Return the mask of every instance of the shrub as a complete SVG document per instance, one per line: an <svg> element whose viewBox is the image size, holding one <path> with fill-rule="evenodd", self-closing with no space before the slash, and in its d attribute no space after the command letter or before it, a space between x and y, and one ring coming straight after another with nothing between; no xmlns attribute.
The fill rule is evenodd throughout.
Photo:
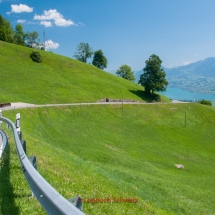
<svg viewBox="0 0 215 215"><path fill-rule="evenodd" d="M41 63L42 62L42 58L39 52L37 52L33 51L30 55L31 59L36 62Z"/></svg>
<svg viewBox="0 0 215 215"><path fill-rule="evenodd" d="M203 100L198 101L198 103L205 105L207 105L212 106L212 105L211 101L202 99Z"/></svg>

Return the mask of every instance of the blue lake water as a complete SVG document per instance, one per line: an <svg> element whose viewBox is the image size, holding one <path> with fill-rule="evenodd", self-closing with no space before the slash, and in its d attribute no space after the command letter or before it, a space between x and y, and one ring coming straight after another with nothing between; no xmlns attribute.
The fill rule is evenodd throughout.
<svg viewBox="0 0 215 215"><path fill-rule="evenodd" d="M161 94L173 100L200 100L202 99L214 101L215 99L215 95L203 94L193 93L179 89L180 88L167 88L166 92L158 92Z"/></svg>

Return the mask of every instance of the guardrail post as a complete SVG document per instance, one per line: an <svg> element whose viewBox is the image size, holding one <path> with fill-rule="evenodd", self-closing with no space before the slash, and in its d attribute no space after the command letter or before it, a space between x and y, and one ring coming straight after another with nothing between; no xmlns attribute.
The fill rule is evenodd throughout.
<svg viewBox="0 0 215 215"><path fill-rule="evenodd" d="M36 156L28 156L28 158L30 162L37 171L37 163Z"/></svg>
<svg viewBox="0 0 215 215"><path fill-rule="evenodd" d="M26 140L21 140L22 146L25 153L26 154L27 154L26 151Z"/></svg>
<svg viewBox="0 0 215 215"><path fill-rule="evenodd" d="M26 155L26 140L22 140L22 132L20 128L20 113L19 113L17 114L16 115L16 127L19 138L22 145L23 149Z"/></svg>
<svg viewBox="0 0 215 215"><path fill-rule="evenodd" d="M18 135L21 142L22 139L22 132L20 131L18 131Z"/></svg>
<svg viewBox="0 0 215 215"><path fill-rule="evenodd" d="M22 140L22 135L20 127L20 113L17 113L16 116L16 129L20 140Z"/></svg>
<svg viewBox="0 0 215 215"><path fill-rule="evenodd" d="M77 196L77 197L69 199L68 201L71 203L77 208L82 211L83 209L82 202L82 198L79 196Z"/></svg>
<svg viewBox="0 0 215 215"><path fill-rule="evenodd" d="M78 200L75 206L80 210L82 211L83 207L82 209L82 199L79 195L78 198Z"/></svg>
<svg viewBox="0 0 215 215"><path fill-rule="evenodd" d="M17 132L20 132L20 113L17 113L16 116L16 126Z"/></svg>

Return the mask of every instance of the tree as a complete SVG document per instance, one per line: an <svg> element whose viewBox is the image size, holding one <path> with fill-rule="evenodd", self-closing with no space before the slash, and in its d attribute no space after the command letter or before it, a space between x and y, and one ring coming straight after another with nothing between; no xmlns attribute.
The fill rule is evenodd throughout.
<svg viewBox="0 0 215 215"><path fill-rule="evenodd" d="M15 27L14 39L14 43L18 44L19 45L25 45L24 36L25 35L24 32L23 28L21 24L17 24Z"/></svg>
<svg viewBox="0 0 215 215"><path fill-rule="evenodd" d="M6 36L7 36L6 42L13 43L13 34L14 32L11 25L10 21L9 21L5 19Z"/></svg>
<svg viewBox="0 0 215 215"><path fill-rule="evenodd" d="M38 32L34 31L32 32L27 32L24 36L25 42L27 46L33 48L33 47L37 47L39 44L39 36Z"/></svg>
<svg viewBox="0 0 215 215"><path fill-rule="evenodd" d="M99 50L94 52L94 56L93 59L92 64L100 69L102 69L102 70L107 67L108 62L102 51L103 50Z"/></svg>
<svg viewBox="0 0 215 215"><path fill-rule="evenodd" d="M135 78L134 73L131 68L131 67L125 64L123 65L119 68L120 69L116 71L116 74L120 77L121 77L130 81L135 81Z"/></svg>
<svg viewBox="0 0 215 215"><path fill-rule="evenodd" d="M207 105L212 106L212 104L210 100L205 100L203 99L197 102L204 105Z"/></svg>
<svg viewBox="0 0 215 215"><path fill-rule="evenodd" d="M93 51L91 47L90 47L88 43L80 43L77 47L77 52L75 52L74 57L78 60L86 63L88 58L89 58L93 55Z"/></svg>
<svg viewBox="0 0 215 215"><path fill-rule="evenodd" d="M9 21L5 19L1 16L1 13L0 16L0 40L8 42L13 42L13 30Z"/></svg>
<svg viewBox="0 0 215 215"><path fill-rule="evenodd" d="M6 29L4 23L4 19L1 15L0 13L0 40L5 41L6 41Z"/></svg>
<svg viewBox="0 0 215 215"><path fill-rule="evenodd" d="M140 75L140 79L138 83L142 85L145 89L146 92L151 92L151 90L153 95L154 93L154 91L165 91L168 84L168 82L165 77L166 77L166 73L165 72L161 66L162 61L160 59L157 55L153 54L152 54L149 59L145 61L146 65L144 69L143 70L143 74Z"/></svg>

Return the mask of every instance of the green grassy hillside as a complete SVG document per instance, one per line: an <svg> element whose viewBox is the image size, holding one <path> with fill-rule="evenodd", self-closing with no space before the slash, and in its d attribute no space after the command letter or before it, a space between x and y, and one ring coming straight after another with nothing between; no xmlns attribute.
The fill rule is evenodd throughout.
<svg viewBox="0 0 215 215"><path fill-rule="evenodd" d="M84 213L89 214L179 214L215 214L214 184L215 180L215 135L214 108L197 104L148 104L144 105L125 105L123 118L120 105L112 105L64 107L51 107L19 110L22 119L21 126L23 133L23 138L27 140L27 155L36 155L38 160L38 170L61 194L67 198L73 197L79 194L85 199L97 198L102 199L109 198L113 199L128 198L137 198L139 203L84 203ZM13 145L11 141L10 164L10 181L7 185L12 197L12 210L18 210L17 214L45 214L42 208L38 206L37 200L28 200L30 191L23 177ZM3 111L4 116L14 119L16 111ZM174 164L182 164L186 168L182 169L175 168ZM185 124L185 111L186 113L186 127Z"/></svg>
<svg viewBox="0 0 215 215"><path fill-rule="evenodd" d="M27 142L27 156L36 155L40 174L58 191L67 199L80 195L86 200L96 198L102 200L107 198L117 201L121 199L134 198L139 200L135 203L122 202L102 203L84 203L84 212L88 215L98 215L112 214L116 215L157 214L177 214L190 215L215 214L215 196L214 192L215 176L215 136L214 107L197 104L159 104L129 105L124 105L122 114L122 105L88 105L34 108L8 111L3 111L3 116L7 117L14 121L16 112L21 112L21 129L23 133L23 137ZM30 58L31 49L6 43L0 41L0 102L23 102L40 104L53 103L93 102L103 98L121 98L150 101L150 98L145 95L141 86L110 74L94 67L69 58L46 52L40 50L43 60L41 64L34 63ZM46 214L37 200L29 198L31 192L24 178L18 159L11 131L3 124L0 128L5 130L10 138L10 143L0 164L0 214ZM185 169L177 169L174 164L183 164Z"/></svg>
<svg viewBox="0 0 215 215"><path fill-rule="evenodd" d="M125 99L133 99L138 100L151 101L151 98L144 94L143 89L141 86L103 71L92 65L86 64L79 61L52 53L38 50L42 57L42 63L33 62L30 57L30 54L34 49L24 47L0 41L0 63L1 67L0 76L0 103L7 102L21 102L42 104L53 103L91 102L106 98L122 99L122 94ZM163 101L168 101L165 97L161 97Z"/></svg>

